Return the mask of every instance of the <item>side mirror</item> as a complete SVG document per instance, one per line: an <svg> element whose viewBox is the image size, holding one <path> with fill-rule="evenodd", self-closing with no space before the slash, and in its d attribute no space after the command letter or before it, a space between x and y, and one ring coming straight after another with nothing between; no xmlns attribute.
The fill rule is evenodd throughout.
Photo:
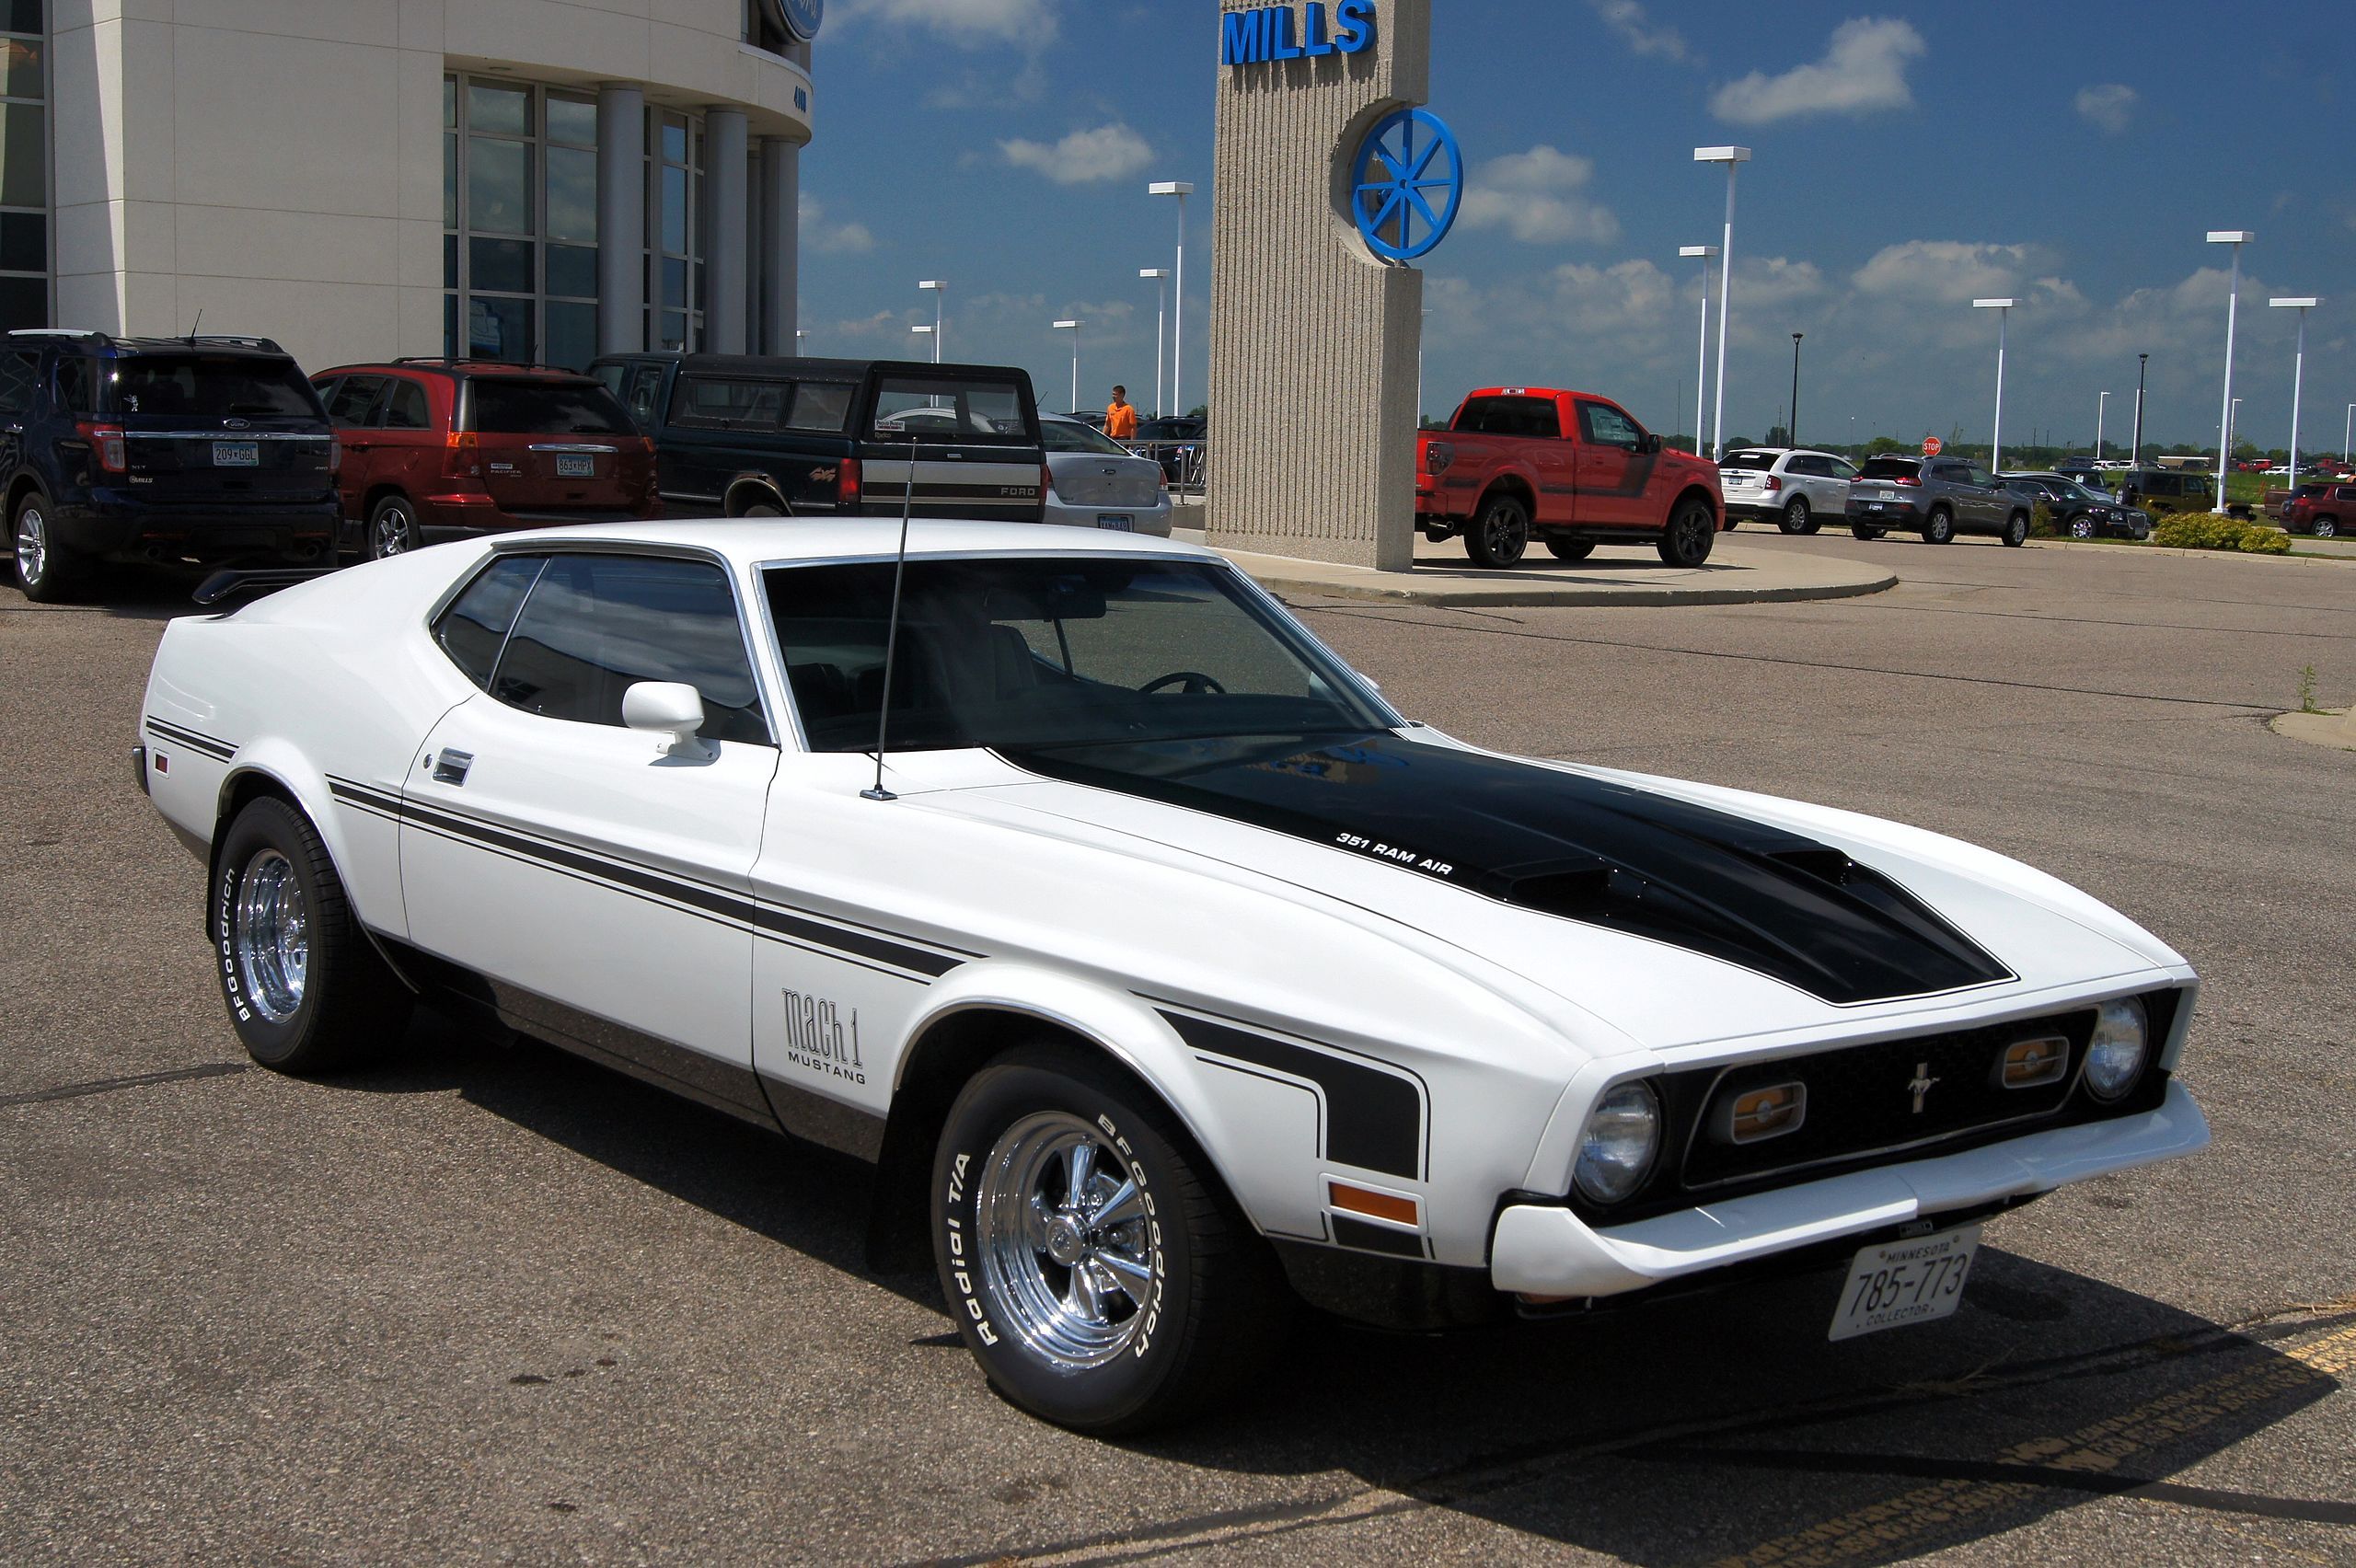
<svg viewBox="0 0 2356 1568"><path fill-rule="evenodd" d="M1646 455L1656 455L1663 450L1664 444L1663 437L1657 433L1649 433L1645 436L1641 449Z"/></svg>
<svg viewBox="0 0 2356 1568"><path fill-rule="evenodd" d="M689 684L666 682L637 682L626 690L621 706L624 724L633 731L669 735L669 754L700 758L716 755L715 749L699 736L706 717L699 692Z"/></svg>

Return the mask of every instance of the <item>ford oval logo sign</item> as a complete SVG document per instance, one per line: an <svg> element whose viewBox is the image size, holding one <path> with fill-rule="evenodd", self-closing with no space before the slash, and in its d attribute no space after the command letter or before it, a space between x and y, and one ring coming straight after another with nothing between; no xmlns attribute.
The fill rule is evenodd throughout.
<svg viewBox="0 0 2356 1568"><path fill-rule="evenodd" d="M824 0L764 0L764 8L775 23L803 41L814 40L819 31L823 18Z"/></svg>

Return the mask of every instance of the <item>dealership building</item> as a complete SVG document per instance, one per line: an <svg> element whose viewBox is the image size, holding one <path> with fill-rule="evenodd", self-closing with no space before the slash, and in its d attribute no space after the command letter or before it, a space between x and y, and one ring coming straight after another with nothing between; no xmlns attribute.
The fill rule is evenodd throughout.
<svg viewBox="0 0 2356 1568"><path fill-rule="evenodd" d="M78 327L125 334L238 333L274 337L308 367L399 354L456 354L580 365L600 352L671 347L790 353L794 341L800 151L812 136L811 48L822 0L0 0L0 328Z"/></svg>

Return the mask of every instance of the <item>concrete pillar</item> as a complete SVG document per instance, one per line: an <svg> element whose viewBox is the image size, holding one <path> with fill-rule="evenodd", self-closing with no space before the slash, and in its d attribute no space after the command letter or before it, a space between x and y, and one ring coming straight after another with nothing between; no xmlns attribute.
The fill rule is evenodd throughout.
<svg viewBox="0 0 2356 1568"><path fill-rule="evenodd" d="M710 248L707 259L706 343L710 352L741 353L747 351L745 301L750 244L747 220L748 126L744 111L715 107L706 114L708 167L705 186L710 203Z"/></svg>
<svg viewBox="0 0 2356 1568"><path fill-rule="evenodd" d="M773 136L763 140L763 224L761 291L763 299L764 352L783 355L797 355L798 298L798 219L800 144Z"/></svg>
<svg viewBox="0 0 2356 1568"><path fill-rule="evenodd" d="M646 234L645 119L642 91L635 86L609 83L599 89L598 135L598 348L602 353L641 352L646 347L642 252Z"/></svg>
<svg viewBox="0 0 2356 1568"><path fill-rule="evenodd" d="M1428 93L1431 0L1373 0L1374 41L1364 50L1218 67L1211 297L1207 524L1214 545L1403 571L1413 563L1417 362L1423 294L1420 271L1378 260L1360 240L1349 212L1352 165L1364 133L1389 111L1423 103ZM1198 42L1217 61L1222 33L1204 25ZM1256 9L1262 0L1222 0L1222 13ZM1306 38L1305 13L1295 10L1293 38Z"/></svg>

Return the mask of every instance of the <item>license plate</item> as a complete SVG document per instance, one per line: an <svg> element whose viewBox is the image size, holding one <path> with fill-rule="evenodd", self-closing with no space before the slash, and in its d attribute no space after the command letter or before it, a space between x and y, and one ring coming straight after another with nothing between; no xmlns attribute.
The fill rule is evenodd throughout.
<svg viewBox="0 0 2356 1568"><path fill-rule="evenodd" d="M595 473L595 458L590 455L558 455L556 458L556 474L559 478L592 478Z"/></svg>
<svg viewBox="0 0 2356 1568"><path fill-rule="evenodd" d="M1829 1340L1838 1341L1885 1329L1937 1320L1951 1315L1960 1304L1964 1286L1981 1232L1977 1225L1860 1250L1854 1258L1830 1330Z"/></svg>
<svg viewBox="0 0 2356 1568"><path fill-rule="evenodd" d="M259 466L259 444L251 442L215 442L213 446L213 462L214 467L250 467Z"/></svg>
<svg viewBox="0 0 2356 1568"><path fill-rule="evenodd" d="M1134 531L1134 514L1119 513L1098 513L1097 525L1100 528L1122 531Z"/></svg>

